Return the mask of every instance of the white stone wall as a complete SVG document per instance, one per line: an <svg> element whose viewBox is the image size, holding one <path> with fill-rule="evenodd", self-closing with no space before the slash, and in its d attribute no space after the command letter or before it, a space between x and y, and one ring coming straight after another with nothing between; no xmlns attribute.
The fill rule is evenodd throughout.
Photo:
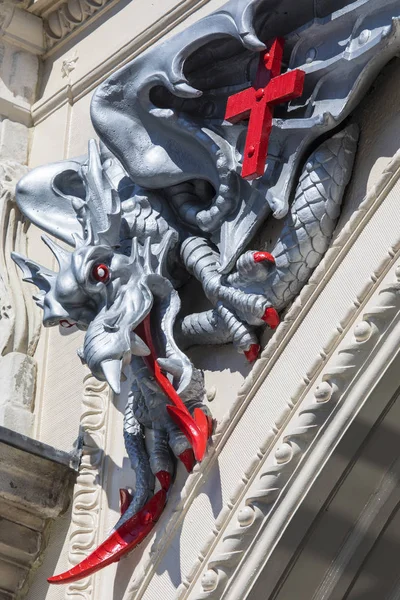
<svg viewBox="0 0 400 600"><path fill-rule="evenodd" d="M26 285L22 283L10 256L11 251L25 252L27 248L26 227L21 221L19 212L15 204L14 191L16 182L27 171L27 167L32 120L31 107L35 100L39 74L39 54L44 50L42 24L40 19L23 11L12 2L4 2L0 8L0 216L2 242L0 252L0 353L0 380L2 391L0 402L0 424L24 434L32 434L34 425L34 410L37 364L34 356L39 335L39 316Z"/></svg>

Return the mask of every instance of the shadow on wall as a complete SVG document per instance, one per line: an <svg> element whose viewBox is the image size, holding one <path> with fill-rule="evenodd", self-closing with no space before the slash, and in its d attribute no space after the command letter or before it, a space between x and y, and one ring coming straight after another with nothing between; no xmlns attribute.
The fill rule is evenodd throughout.
<svg viewBox="0 0 400 600"><path fill-rule="evenodd" d="M352 115L352 120L359 124L361 132L352 179L347 189L341 215L335 233L336 237L365 197L367 191L371 189L386 166L399 149L400 145L400 114L399 110L400 100L400 60L396 57L384 67L365 97Z"/></svg>

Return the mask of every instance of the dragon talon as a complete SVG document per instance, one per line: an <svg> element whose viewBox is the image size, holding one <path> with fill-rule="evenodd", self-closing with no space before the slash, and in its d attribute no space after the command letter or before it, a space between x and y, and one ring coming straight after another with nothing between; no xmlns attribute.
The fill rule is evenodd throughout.
<svg viewBox="0 0 400 600"><path fill-rule="evenodd" d="M187 449L178 456L179 460L183 463L188 473L191 473L196 463L195 456L192 449Z"/></svg>
<svg viewBox="0 0 400 600"><path fill-rule="evenodd" d="M128 508L132 500L132 494L126 489L120 489L120 513L122 517Z"/></svg>
<svg viewBox="0 0 400 600"><path fill-rule="evenodd" d="M166 492L169 490L171 484L171 480L172 478L170 473L166 471L160 471L156 473L156 476L163 490Z"/></svg>
<svg viewBox="0 0 400 600"><path fill-rule="evenodd" d="M115 531L92 553L78 564L67 571L63 573L49 578L48 582L52 584L61 584L68 583L82 579L119 560L141 543L150 532L162 513L166 502L166 492L162 489L153 496L140 511L129 519Z"/></svg>
<svg viewBox="0 0 400 600"><path fill-rule="evenodd" d="M209 423L207 415L199 408L195 408L193 414L195 422L203 436L207 439L208 439L209 435Z"/></svg>
<svg viewBox="0 0 400 600"><path fill-rule="evenodd" d="M207 417L208 423L208 437L209 439L212 437L214 426L214 422L212 417L210 416Z"/></svg>
<svg viewBox="0 0 400 600"><path fill-rule="evenodd" d="M185 407L185 412L176 406L167 405L166 409L172 419L186 437L191 445L193 449L196 460L201 461L205 454L207 442L207 435L199 427Z"/></svg>
<svg viewBox="0 0 400 600"><path fill-rule="evenodd" d="M271 329L276 329L280 323L280 318L277 312L274 308L270 307L268 307L265 311L263 316L262 319Z"/></svg>
<svg viewBox="0 0 400 600"><path fill-rule="evenodd" d="M252 344L249 349L250 350L244 351L244 354L248 362L252 363L253 362L258 358L261 348L259 344Z"/></svg>
<svg viewBox="0 0 400 600"><path fill-rule="evenodd" d="M254 262L257 263L264 262L268 262L274 265L275 264L275 260L273 256L269 252L265 252L257 251L259 252L254 252L253 257Z"/></svg>

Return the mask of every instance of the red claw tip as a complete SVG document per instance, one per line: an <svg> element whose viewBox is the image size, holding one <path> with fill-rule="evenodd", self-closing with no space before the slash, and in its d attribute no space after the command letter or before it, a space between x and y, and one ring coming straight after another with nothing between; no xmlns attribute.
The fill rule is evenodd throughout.
<svg viewBox="0 0 400 600"><path fill-rule="evenodd" d="M121 516L125 513L129 506L132 500L132 496L128 490L126 489L120 489L120 512Z"/></svg>
<svg viewBox="0 0 400 600"><path fill-rule="evenodd" d="M167 497L165 492L162 488L152 497L140 511L130 518L116 530L95 550L91 554L69 570L61 574L49 578L48 582L52 584L64 584L83 579L105 567L120 560L123 556L132 550L145 539L152 529L155 523L159 518L165 505Z"/></svg>
<svg viewBox="0 0 400 600"><path fill-rule="evenodd" d="M252 363L253 362L258 358L261 348L259 344L252 344L249 349L250 350L245 351L244 353L248 362Z"/></svg>
<svg viewBox="0 0 400 600"><path fill-rule="evenodd" d="M188 440L193 449L196 460L201 461L205 454L207 443L207 424L206 417L200 409L195 409L195 418L193 418L185 406L183 411L176 406L168 405L166 407L168 413L173 420L184 434Z"/></svg>
<svg viewBox="0 0 400 600"><path fill-rule="evenodd" d="M193 469L196 462L194 454L192 450L191 449L187 449L178 456L180 460L184 465L188 473L189 472L190 473Z"/></svg>
<svg viewBox="0 0 400 600"><path fill-rule="evenodd" d="M265 310L262 320L272 329L276 329L280 323L280 319L278 314L276 310L274 308L270 307Z"/></svg>
<svg viewBox="0 0 400 600"><path fill-rule="evenodd" d="M255 263L264 262L268 262L272 264L275 264L275 260L273 256L269 253L268 252L264 252L258 251L260 252L254 252L253 257L253 259Z"/></svg>
<svg viewBox="0 0 400 600"><path fill-rule="evenodd" d="M214 425L213 418L210 416L207 417L208 423L208 438L211 438L213 433Z"/></svg>
<svg viewBox="0 0 400 600"><path fill-rule="evenodd" d="M167 491L170 487L171 483L171 475L169 472L165 471L159 471L156 475L157 478L163 490Z"/></svg>

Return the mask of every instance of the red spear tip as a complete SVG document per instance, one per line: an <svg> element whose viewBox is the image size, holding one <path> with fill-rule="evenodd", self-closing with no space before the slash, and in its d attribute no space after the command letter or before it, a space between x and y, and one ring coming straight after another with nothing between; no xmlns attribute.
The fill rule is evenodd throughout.
<svg viewBox="0 0 400 600"><path fill-rule="evenodd" d="M160 516L166 503L166 491L162 489L151 498L141 510L128 520L115 531L93 552L80 563L64 573L49 578L48 582L52 584L61 584L73 582L87 577L114 562L119 561L121 557L128 553L144 540L149 533Z"/></svg>
<svg viewBox="0 0 400 600"><path fill-rule="evenodd" d="M209 421L210 417L209 417L199 408L195 408L193 414L194 420L200 431L202 435L207 441L210 436L209 432L210 430L210 425Z"/></svg>
<svg viewBox="0 0 400 600"><path fill-rule="evenodd" d="M280 323L280 318L277 312L274 308L270 307L265 310L262 320L272 329L276 329Z"/></svg>

